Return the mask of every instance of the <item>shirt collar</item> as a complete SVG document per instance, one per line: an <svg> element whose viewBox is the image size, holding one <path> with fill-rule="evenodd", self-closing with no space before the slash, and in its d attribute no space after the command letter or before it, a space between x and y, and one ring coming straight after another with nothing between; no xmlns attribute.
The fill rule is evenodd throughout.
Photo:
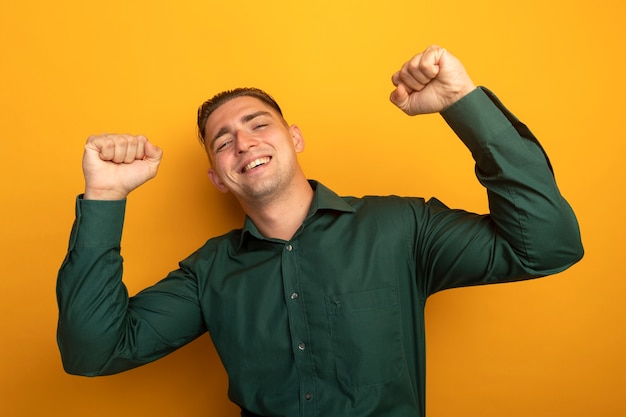
<svg viewBox="0 0 626 417"><path fill-rule="evenodd" d="M312 217L318 210L327 210L343 212L355 212L354 208L345 202L343 198L339 197L336 193L317 181L313 180L309 180L309 183L314 191L314 195L311 206L307 215L307 218Z"/></svg>
<svg viewBox="0 0 626 417"><path fill-rule="evenodd" d="M348 213L355 212L355 209L346 202L334 192L316 180L307 180L314 191L313 199L306 218L305 223L317 213L320 211L334 211ZM259 239L265 239L258 230L250 218L246 215L238 244L236 244L237 250L241 247L245 239L249 236L253 236Z"/></svg>

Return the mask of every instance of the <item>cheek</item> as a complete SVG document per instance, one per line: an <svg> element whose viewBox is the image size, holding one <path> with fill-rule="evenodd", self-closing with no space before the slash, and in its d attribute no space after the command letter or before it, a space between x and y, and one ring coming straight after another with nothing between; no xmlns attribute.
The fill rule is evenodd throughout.
<svg viewBox="0 0 626 417"><path fill-rule="evenodd" d="M209 160L212 166L213 167L217 169L220 168L224 168L228 162L228 158L225 152L221 152L211 155L210 153L209 158Z"/></svg>
<svg viewBox="0 0 626 417"><path fill-rule="evenodd" d="M211 165L216 174L220 176L220 178L224 179L230 176L234 168L235 161L233 157L227 152L221 152L215 155Z"/></svg>

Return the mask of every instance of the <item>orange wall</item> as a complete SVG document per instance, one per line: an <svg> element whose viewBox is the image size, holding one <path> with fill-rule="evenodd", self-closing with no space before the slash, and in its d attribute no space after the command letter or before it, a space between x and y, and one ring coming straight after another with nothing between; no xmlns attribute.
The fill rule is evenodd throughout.
<svg viewBox="0 0 626 417"><path fill-rule="evenodd" d="M226 401L226 377L207 336L155 364L112 377L89 379L64 375L55 343L56 305L54 293L56 273L66 250L75 197L83 188L80 161L86 136L102 132L144 133L166 151L159 177L130 196L123 247L128 287L132 293L160 278L208 237L241 225L241 214L230 200L213 189L206 177L207 161L195 139L195 111L199 103L221 89L251 84L272 92L284 108L289 121L300 125L308 144L301 161L310 177L317 178L341 193L437 196L451 206L481 211L486 209L485 194L474 178L471 158L437 115L409 119L387 102L390 75L407 59L430 43L440 43L461 58L477 83L489 86L536 133L551 156L560 185L579 216L587 253L584 261L559 276L531 282L449 291L434 296L428 302L428 411L430 416L593 416L626 416L625 305L625 178L622 160L626 150L624 128L626 4L622 0L505 2L492 0L398 1L317 0L312 2L231 0L226 2L121 0L94 2L71 0L17 2L4 0L0 8L0 150L2 279L0 381L0 415L9 416L237 416L237 410Z"/></svg>

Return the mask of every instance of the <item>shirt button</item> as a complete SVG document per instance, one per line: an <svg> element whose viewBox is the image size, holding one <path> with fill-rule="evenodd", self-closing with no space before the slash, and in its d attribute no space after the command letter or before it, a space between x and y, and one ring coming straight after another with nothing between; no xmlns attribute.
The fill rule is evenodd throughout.
<svg viewBox="0 0 626 417"><path fill-rule="evenodd" d="M298 344L298 349L302 351L304 351L306 348L306 346L304 342L302 342Z"/></svg>
<svg viewBox="0 0 626 417"><path fill-rule="evenodd" d="M287 251L291 252L293 250L293 246L291 244L287 244L285 248L286 248Z"/></svg>
<svg viewBox="0 0 626 417"><path fill-rule="evenodd" d="M310 393L306 393L305 395L305 399L307 400L311 400L312 398L312 394Z"/></svg>
<svg viewBox="0 0 626 417"><path fill-rule="evenodd" d="M293 300L295 300L299 298L299 294L296 292L295 292L291 294L290 297Z"/></svg>

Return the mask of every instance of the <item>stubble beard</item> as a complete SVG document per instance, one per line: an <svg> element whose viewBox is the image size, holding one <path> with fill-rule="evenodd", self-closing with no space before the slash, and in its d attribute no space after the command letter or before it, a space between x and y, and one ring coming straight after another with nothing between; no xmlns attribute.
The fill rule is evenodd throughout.
<svg viewBox="0 0 626 417"><path fill-rule="evenodd" d="M258 206L265 205L278 199L288 191L288 182L284 173L279 173L269 178L255 182L252 184L246 184L242 189L246 199L251 205Z"/></svg>

